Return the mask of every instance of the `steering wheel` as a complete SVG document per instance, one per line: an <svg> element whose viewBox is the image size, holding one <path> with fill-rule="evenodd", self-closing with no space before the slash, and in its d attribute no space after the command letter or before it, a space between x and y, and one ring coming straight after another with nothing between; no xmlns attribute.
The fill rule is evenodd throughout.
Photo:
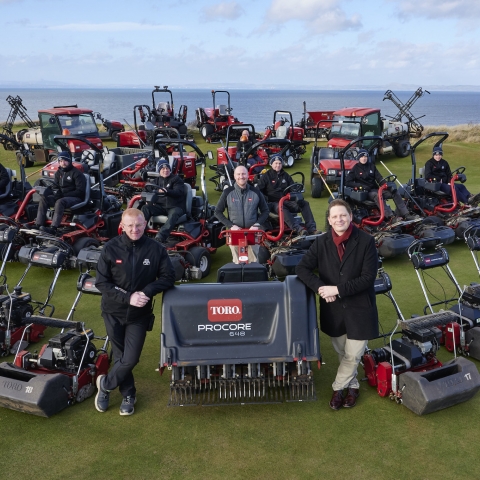
<svg viewBox="0 0 480 480"><path fill-rule="evenodd" d="M349 149L345 152L344 157L345 159L354 160L356 159L358 154L357 150L351 149Z"/></svg>
<svg viewBox="0 0 480 480"><path fill-rule="evenodd" d="M293 183L285 188L283 191L283 196L287 195L289 193L302 193L304 189L304 185L300 183Z"/></svg>
<svg viewBox="0 0 480 480"><path fill-rule="evenodd" d="M82 161L83 163L87 163L90 161L92 161L92 163L95 159L95 154L90 150L85 150L82 154Z"/></svg>
<svg viewBox="0 0 480 480"><path fill-rule="evenodd" d="M455 170L451 172L452 176L454 176L456 174L463 174L466 169L464 166L462 166L455 169Z"/></svg>
<svg viewBox="0 0 480 480"><path fill-rule="evenodd" d="M395 182L397 178L397 176L393 174L391 175L390 175L381 179L379 182L381 185L384 182Z"/></svg>
<svg viewBox="0 0 480 480"><path fill-rule="evenodd" d="M148 184L145 184L144 188L147 193L158 193L159 186L155 184L151 183L146 183Z"/></svg>

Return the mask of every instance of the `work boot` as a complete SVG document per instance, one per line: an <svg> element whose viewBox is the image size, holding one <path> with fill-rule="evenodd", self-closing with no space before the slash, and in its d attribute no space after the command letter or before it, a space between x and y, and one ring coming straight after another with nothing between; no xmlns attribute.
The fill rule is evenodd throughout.
<svg viewBox="0 0 480 480"><path fill-rule="evenodd" d="M347 392L347 396L345 398L343 402L343 407L347 408L351 408L355 406L356 404L356 400L359 396L359 389L357 388L348 388Z"/></svg>
<svg viewBox="0 0 480 480"><path fill-rule="evenodd" d="M343 406L344 400L343 394L343 390L338 390L334 391L331 399L329 403L330 409L331 407L334 411L339 409Z"/></svg>
<svg viewBox="0 0 480 480"><path fill-rule="evenodd" d="M296 236L306 236L307 234L307 230L302 227L295 227L293 231Z"/></svg>
<svg viewBox="0 0 480 480"><path fill-rule="evenodd" d="M480 193L476 193L478 194L472 195L468 198L468 202L467 203L472 206L477 206L479 201L480 201Z"/></svg>
<svg viewBox="0 0 480 480"><path fill-rule="evenodd" d="M110 391L106 390L103 386L106 375L99 375L97 378L96 385L98 390L97 394L95 398L95 406L98 411L103 413L108 409L109 403L109 399Z"/></svg>
<svg viewBox="0 0 480 480"><path fill-rule="evenodd" d="M134 405L136 402L136 397L134 396L126 396L128 397L124 397L122 402L120 408L119 412L121 416L125 416L132 415L134 412Z"/></svg>
<svg viewBox="0 0 480 480"><path fill-rule="evenodd" d="M56 227L52 227L40 226L39 229L40 231L53 235L57 236L57 229Z"/></svg>

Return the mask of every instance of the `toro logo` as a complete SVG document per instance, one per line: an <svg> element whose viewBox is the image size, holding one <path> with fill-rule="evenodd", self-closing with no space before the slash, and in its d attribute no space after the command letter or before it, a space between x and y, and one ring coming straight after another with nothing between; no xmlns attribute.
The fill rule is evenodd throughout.
<svg viewBox="0 0 480 480"><path fill-rule="evenodd" d="M240 299L213 299L208 301L208 318L210 322L240 321L242 318L242 303Z"/></svg>

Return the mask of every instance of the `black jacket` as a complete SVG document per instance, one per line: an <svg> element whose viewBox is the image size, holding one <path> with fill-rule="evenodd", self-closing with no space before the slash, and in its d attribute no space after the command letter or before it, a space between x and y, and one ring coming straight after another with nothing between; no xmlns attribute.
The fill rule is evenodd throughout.
<svg viewBox="0 0 480 480"><path fill-rule="evenodd" d="M263 225L269 216L269 208L262 193L257 189L252 187L247 184L245 189L241 189L236 182L234 185L224 190L216 206L215 213L216 218L224 225L229 228L236 225L242 228L249 228L256 223ZM228 218L223 214L226 208L228 211Z"/></svg>
<svg viewBox="0 0 480 480"><path fill-rule="evenodd" d="M144 235L137 242L132 242L127 235L123 234L108 241L104 247L97 265L96 286L102 294L102 311L128 320L149 315L152 311L152 300L143 307L137 307L129 305L130 297L135 291L141 291L151 299L156 295L166 290L174 285L175 273L167 253L163 246Z"/></svg>
<svg viewBox="0 0 480 480"><path fill-rule="evenodd" d="M0 194L6 193L5 192L7 187L11 180L5 167L1 164L0 165Z"/></svg>
<svg viewBox="0 0 480 480"><path fill-rule="evenodd" d="M365 165L359 162L347 173L345 185L348 187L357 188L360 187L366 191L379 189L380 183L383 177L376 168L374 164L367 162Z"/></svg>
<svg viewBox="0 0 480 480"><path fill-rule="evenodd" d="M274 169L270 169L260 177L257 188L264 193L267 197L268 202L274 202L278 203L283 196L283 192L285 188L294 183L294 182L290 175L282 169L277 173Z"/></svg>
<svg viewBox="0 0 480 480"><path fill-rule="evenodd" d="M167 190L166 194L158 197L156 204L163 206L167 209L175 207L178 207L185 211L185 205L186 201L183 181L178 175L171 175L166 178L158 176L155 183L161 188L165 188Z"/></svg>
<svg viewBox="0 0 480 480"><path fill-rule="evenodd" d="M66 169L57 168L59 169L55 172L53 189L57 190L61 193L61 197L74 197L83 200L85 199L86 181L84 174L70 164Z"/></svg>
<svg viewBox="0 0 480 480"><path fill-rule="evenodd" d="M431 181L445 183L449 183L452 177L452 174L448 162L442 158L440 161L436 161L433 157L427 161L425 165L425 170L424 174L427 181Z"/></svg>
<svg viewBox="0 0 480 480"><path fill-rule="evenodd" d="M296 273L299 279L318 295L318 287L328 285L337 286L339 294L334 302L328 303L320 297L320 325L323 332L332 337L336 337L347 334L349 339L362 340L368 340L378 336L378 318L374 286L378 265L378 258L374 238L354 226L352 233L346 245L346 249L341 262L330 231L318 237L296 267ZM318 270L318 276L313 272Z"/></svg>

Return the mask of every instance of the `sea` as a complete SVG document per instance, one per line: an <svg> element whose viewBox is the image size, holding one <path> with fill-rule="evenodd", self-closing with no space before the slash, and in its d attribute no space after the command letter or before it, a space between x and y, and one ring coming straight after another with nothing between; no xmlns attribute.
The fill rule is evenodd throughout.
<svg viewBox="0 0 480 480"><path fill-rule="evenodd" d="M383 117L394 117L398 112L397 107L388 99L384 100L385 91L359 90L249 90L235 89L230 91L230 103L233 113L241 122L253 124L257 131L263 131L267 126L272 124L275 111L288 111L292 113L294 123L301 120L305 103L307 111L336 110L346 107L365 107L380 108ZM0 88L0 127L5 123L11 108L6 100L8 96L20 96L30 118L34 121L38 120L37 110L56 106L74 105L100 112L104 118L132 124L134 105L145 105L152 106L152 89L73 89L58 89ZM480 124L480 92L444 91L430 91L419 98L411 105L410 112L425 126L453 126L461 124ZM213 107L212 90L204 89L172 89L175 112L184 104L188 107L187 123L193 123L195 119L195 110L199 107ZM395 91L394 93L403 104L412 99L413 91ZM227 104L227 93L217 92L215 104ZM168 93L155 93L155 102L171 101Z"/></svg>

